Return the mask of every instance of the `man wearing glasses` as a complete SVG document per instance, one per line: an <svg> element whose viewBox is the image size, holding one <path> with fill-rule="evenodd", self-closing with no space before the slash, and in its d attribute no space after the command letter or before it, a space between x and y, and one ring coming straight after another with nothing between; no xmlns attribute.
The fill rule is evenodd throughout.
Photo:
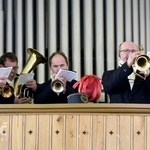
<svg viewBox="0 0 150 150"><path fill-rule="evenodd" d="M103 74L102 78L102 82L104 87L104 91L109 95L110 99L110 103L150 103L150 78L149 73L150 73L149 69L145 71L140 71L135 68L135 59L139 56L141 55L141 51L139 51L139 49L137 45L130 41L126 41L122 43L121 43L119 47L119 53L118 55L120 59L119 63L119 67L115 70L105 71ZM136 73L137 71L138 73L138 74Z"/></svg>
<svg viewBox="0 0 150 150"><path fill-rule="evenodd" d="M13 87L14 87L14 80L16 76L17 78L18 63L18 59L15 54L11 52L6 52L8 53L4 53L1 57L0 59L0 63L1 67L12 67L11 73L10 73L6 83L7 84ZM26 103L30 100L26 97L20 98L19 96L15 96L14 93L11 97L7 98L4 98L1 94L0 97L0 103L7 104L11 103L18 104Z"/></svg>

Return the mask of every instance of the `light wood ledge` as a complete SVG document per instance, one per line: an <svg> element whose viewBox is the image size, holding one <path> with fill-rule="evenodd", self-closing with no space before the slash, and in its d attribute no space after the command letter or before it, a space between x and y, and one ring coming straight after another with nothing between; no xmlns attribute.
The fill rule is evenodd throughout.
<svg viewBox="0 0 150 150"><path fill-rule="evenodd" d="M150 114L150 104L101 104L93 103L89 103L87 104L8 104L0 105L0 113L39 113L129 113L146 114Z"/></svg>

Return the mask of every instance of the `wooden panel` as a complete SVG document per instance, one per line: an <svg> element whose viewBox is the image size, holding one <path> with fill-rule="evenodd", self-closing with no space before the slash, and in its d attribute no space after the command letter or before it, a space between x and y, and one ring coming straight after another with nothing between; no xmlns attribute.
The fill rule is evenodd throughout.
<svg viewBox="0 0 150 150"><path fill-rule="evenodd" d="M7 115L1 116L0 114L0 150L8 150L8 147L9 149L11 139L10 134L10 127L9 124L10 126L9 121L9 115Z"/></svg>
<svg viewBox="0 0 150 150"><path fill-rule="evenodd" d="M77 135L78 137L77 133L78 129L78 125L77 116L75 115L67 115L66 118L66 129L65 127L66 131L66 140L65 142L66 146L66 150L71 150L69 149L73 150L77 150Z"/></svg>
<svg viewBox="0 0 150 150"><path fill-rule="evenodd" d="M105 140L105 134L104 136L105 131L105 127L104 116L98 115L93 115L92 118L92 127L93 125L92 130L92 140L93 138L92 143L92 149L95 150L104 150L105 148L105 142L104 138Z"/></svg>
<svg viewBox="0 0 150 150"><path fill-rule="evenodd" d="M25 122L25 150L35 150L37 145L39 144L37 144L38 132L39 132L37 128L37 115L26 115ZM42 124L43 126L43 123Z"/></svg>
<svg viewBox="0 0 150 150"><path fill-rule="evenodd" d="M106 143L106 150L116 150L117 148L117 139L118 135L117 126L118 125L117 122L117 116L107 116L106 121L106 140L107 138Z"/></svg>
<svg viewBox="0 0 150 150"><path fill-rule="evenodd" d="M134 116L134 135L133 142L134 146L133 144L135 150L145 150L146 148L145 142L146 140L145 136L146 132L145 125L145 116Z"/></svg>
<svg viewBox="0 0 150 150"><path fill-rule="evenodd" d="M64 145L62 144L65 144L65 136L63 128L64 130L64 116L62 115L53 115L52 124L52 150L56 149L57 150L62 150Z"/></svg>
<svg viewBox="0 0 150 150"><path fill-rule="evenodd" d="M119 133L119 150L129 150L131 145L130 144L130 143L132 139L131 138L131 134L130 136L131 132L130 124L131 126L130 116L121 116L118 118L120 118Z"/></svg>
<svg viewBox="0 0 150 150"><path fill-rule="evenodd" d="M6 107L6 112L11 110L7 108L9 105L1 107L5 112L0 112L0 150L66 150L120 150L150 150L150 120L149 105L140 105L141 109L138 104L134 106L130 105L124 107L116 105L111 105L107 106L102 104L100 106L87 104L83 106L79 106L80 111L85 110L85 113L74 112L77 107L76 105L72 106L71 108L64 104L64 111L63 113L55 113L56 109L57 110L63 109L60 105L55 105L55 108L54 112L49 112L49 109L53 108L54 110L54 105L43 105L37 106L31 105L24 108L22 106L24 105L16 106L11 108L13 112L6 113L2 107ZM13 111L21 111L21 110L25 113L17 113ZM147 114L144 114L145 110L147 110ZM68 113L71 109L72 113ZM95 112L100 111L99 114ZM102 113L101 111L106 112Z"/></svg>
<svg viewBox="0 0 150 150"><path fill-rule="evenodd" d="M86 150L90 149L91 145L93 139L89 137L91 137L91 130L92 132L91 125L91 120L90 115L80 115L79 118L79 125L78 123L79 127L78 134L79 134L78 139L79 147L77 148L85 150L88 149Z"/></svg>
<svg viewBox="0 0 150 150"><path fill-rule="evenodd" d="M51 145L50 133L51 135L50 123L50 119L49 115L39 115L38 126L38 132L39 130L38 139L38 146L39 150L45 149L43 150L49 150L49 146Z"/></svg>
<svg viewBox="0 0 150 150"><path fill-rule="evenodd" d="M12 127L11 125L12 129L11 128L12 132L11 134L12 142L12 150L19 150L23 149L23 140L24 142L23 135L23 126L24 128L23 120L24 116L20 115L13 115L12 118Z"/></svg>
<svg viewBox="0 0 150 150"><path fill-rule="evenodd" d="M147 128L146 135L147 139L144 141L148 142L146 143L147 149L145 150L150 150L150 143L149 145L150 141L149 143L150 139L150 116L148 116L147 119L146 130Z"/></svg>

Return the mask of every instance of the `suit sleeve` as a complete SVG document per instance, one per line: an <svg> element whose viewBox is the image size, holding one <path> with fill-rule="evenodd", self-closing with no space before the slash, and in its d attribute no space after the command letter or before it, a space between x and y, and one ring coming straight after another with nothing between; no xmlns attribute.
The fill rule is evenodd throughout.
<svg viewBox="0 0 150 150"><path fill-rule="evenodd" d="M126 82L127 78L133 71L133 69L128 67L126 63L124 64L120 67L115 70L107 71L104 72L102 78L102 82L104 89L105 92L110 94L111 93L116 92L114 91L118 90L118 88L124 85L124 82Z"/></svg>

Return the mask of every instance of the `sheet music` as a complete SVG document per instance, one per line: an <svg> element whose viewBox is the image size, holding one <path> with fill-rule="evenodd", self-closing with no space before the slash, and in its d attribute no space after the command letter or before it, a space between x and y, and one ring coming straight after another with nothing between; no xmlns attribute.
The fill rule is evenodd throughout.
<svg viewBox="0 0 150 150"><path fill-rule="evenodd" d="M71 82L75 77L77 73L74 71L72 71L64 69L60 69L58 73L56 74L55 78L60 78L58 77L64 76L65 77L67 81Z"/></svg>
<svg viewBox="0 0 150 150"><path fill-rule="evenodd" d="M11 73L12 67L6 67L4 68L0 68L0 76L1 80L0 78L0 83L6 84L7 78L8 78L10 73Z"/></svg>
<svg viewBox="0 0 150 150"><path fill-rule="evenodd" d="M33 79L34 75L34 73L30 73L26 74L23 74L19 76L18 86L19 85L24 84L29 80Z"/></svg>
<svg viewBox="0 0 150 150"><path fill-rule="evenodd" d="M4 68L0 68L0 78L8 78L9 75L12 69L12 67L6 67Z"/></svg>

